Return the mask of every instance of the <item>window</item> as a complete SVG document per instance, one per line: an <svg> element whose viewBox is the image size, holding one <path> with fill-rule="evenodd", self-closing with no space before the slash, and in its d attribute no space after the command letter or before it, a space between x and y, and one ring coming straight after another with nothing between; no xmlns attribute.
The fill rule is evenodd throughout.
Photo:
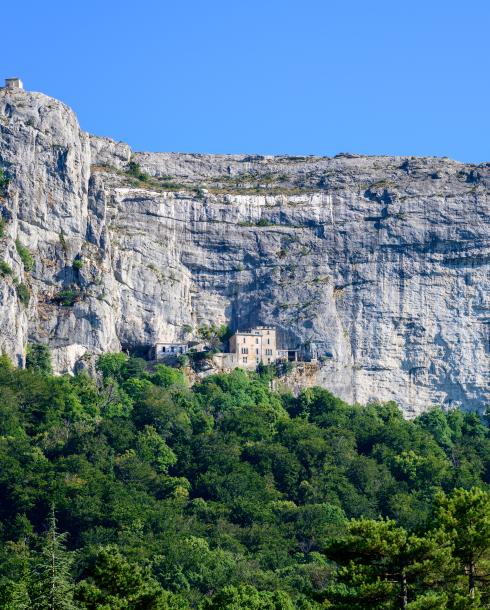
<svg viewBox="0 0 490 610"><path fill-rule="evenodd" d="M256 344L259 344L259 340L260 339L256 338Z"/></svg>
<svg viewBox="0 0 490 610"><path fill-rule="evenodd" d="M166 349L164 345L162 348L162 353L165 353L166 351Z"/></svg>
<svg viewBox="0 0 490 610"><path fill-rule="evenodd" d="M268 364L272 363L271 362L271 358L268 358Z"/></svg>
<svg viewBox="0 0 490 610"><path fill-rule="evenodd" d="M244 336L243 338L243 343L247 342L246 341L246 339Z"/></svg>
<svg viewBox="0 0 490 610"><path fill-rule="evenodd" d="M256 352L256 354L259 355L259 350L257 347Z"/></svg>
<svg viewBox="0 0 490 610"><path fill-rule="evenodd" d="M243 363L247 363L247 357L243 357Z"/></svg>
<svg viewBox="0 0 490 610"><path fill-rule="evenodd" d="M267 343L269 346L270 342L270 339L267 339Z"/></svg>
<svg viewBox="0 0 490 610"><path fill-rule="evenodd" d="M248 348L244 347L242 347L241 352L243 354L248 354Z"/></svg>
<svg viewBox="0 0 490 610"><path fill-rule="evenodd" d="M267 356L272 356L272 349L266 349L265 351Z"/></svg>

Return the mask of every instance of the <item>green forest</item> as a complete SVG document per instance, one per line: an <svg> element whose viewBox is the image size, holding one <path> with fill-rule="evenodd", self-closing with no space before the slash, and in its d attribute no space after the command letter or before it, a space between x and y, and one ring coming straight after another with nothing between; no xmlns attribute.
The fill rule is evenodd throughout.
<svg viewBox="0 0 490 610"><path fill-rule="evenodd" d="M15 368L5 355L0 358L0 606L4 610L282 610L359 609L458 610L490 608L490 438L487 418L474 413L433 408L412 421L405 420L396 403L349 405L322 388L306 389L298 396L270 389L273 369L208 376L190 388L181 370L116 353L99 357L96 375L52 376L48 350L31 345L25 369Z"/></svg>

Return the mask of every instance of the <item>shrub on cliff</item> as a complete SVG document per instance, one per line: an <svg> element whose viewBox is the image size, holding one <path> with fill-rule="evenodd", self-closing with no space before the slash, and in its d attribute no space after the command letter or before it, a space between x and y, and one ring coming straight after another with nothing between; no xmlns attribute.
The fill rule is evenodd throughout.
<svg viewBox="0 0 490 610"><path fill-rule="evenodd" d="M12 275L12 268L7 262L2 259L1 261L0 259L0 276L3 276Z"/></svg>
<svg viewBox="0 0 490 610"><path fill-rule="evenodd" d="M30 291L27 285L23 283L17 283L16 286L16 292L19 299L23 305L27 307L29 303L30 299Z"/></svg>
<svg viewBox="0 0 490 610"><path fill-rule="evenodd" d="M24 266L25 271L29 272L33 270L35 263L34 259L28 248L21 243L18 238L15 243L17 251L22 262Z"/></svg>
<svg viewBox="0 0 490 610"><path fill-rule="evenodd" d="M69 288L60 290L55 297L55 301L59 304L66 307L71 307L80 299L80 295L79 291Z"/></svg>

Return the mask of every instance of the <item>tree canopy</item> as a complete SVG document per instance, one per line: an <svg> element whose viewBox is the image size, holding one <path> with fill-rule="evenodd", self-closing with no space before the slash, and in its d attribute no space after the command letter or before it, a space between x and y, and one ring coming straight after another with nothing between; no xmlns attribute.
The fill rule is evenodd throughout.
<svg viewBox="0 0 490 610"><path fill-rule="evenodd" d="M408 422L394 403L350 405L320 387L304 390L298 397L270 390L270 374L239 371L207 377L190 387L181 370L120 354L106 354L99 358L96 375L52 376L47 351L33 348L27 370L17 369L3 356L0 363L0 608L157 609L344 609L348 608L476 610L489 607L490 483L490 438L487 420L473 413L433 409Z"/></svg>

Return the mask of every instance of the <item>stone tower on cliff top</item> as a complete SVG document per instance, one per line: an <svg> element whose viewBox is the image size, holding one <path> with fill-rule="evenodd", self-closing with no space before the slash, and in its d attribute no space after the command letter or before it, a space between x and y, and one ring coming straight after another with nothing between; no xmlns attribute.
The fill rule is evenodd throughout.
<svg viewBox="0 0 490 610"><path fill-rule="evenodd" d="M24 89L23 83L21 79L17 77L12 77L14 78L6 78L5 81L5 88L10 89Z"/></svg>

